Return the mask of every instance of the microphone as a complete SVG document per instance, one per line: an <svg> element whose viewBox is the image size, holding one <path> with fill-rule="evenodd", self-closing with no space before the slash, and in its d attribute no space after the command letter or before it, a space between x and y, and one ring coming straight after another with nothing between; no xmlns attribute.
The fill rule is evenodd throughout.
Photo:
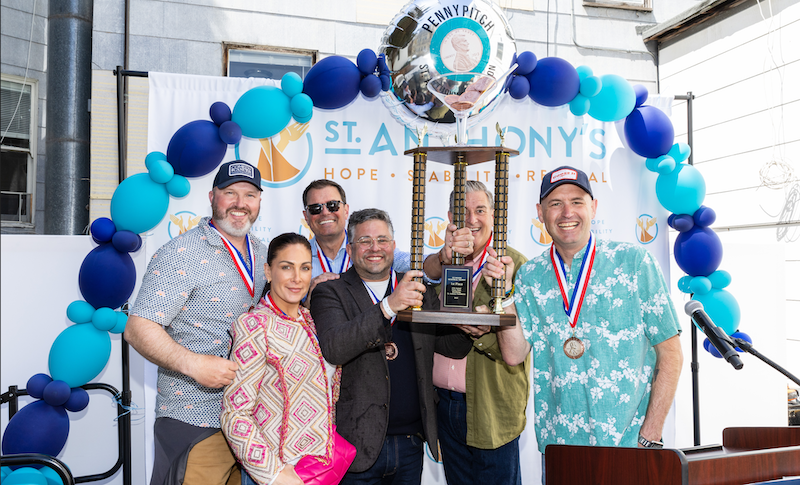
<svg viewBox="0 0 800 485"><path fill-rule="evenodd" d="M734 345L729 336L722 330L716 326L704 310L703 304L696 300L690 300L684 307L685 313L692 318L692 319L704 333L711 343L719 352L727 362L729 362L737 371L744 366L735 350Z"/></svg>

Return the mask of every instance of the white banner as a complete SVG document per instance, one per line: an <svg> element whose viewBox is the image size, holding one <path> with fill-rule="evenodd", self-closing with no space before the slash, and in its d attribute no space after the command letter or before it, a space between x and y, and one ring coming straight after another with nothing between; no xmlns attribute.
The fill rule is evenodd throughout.
<svg viewBox="0 0 800 485"><path fill-rule="evenodd" d="M602 123L588 116L574 117L567 107L545 108L526 98L518 102L506 96L485 121L469 129L470 144L486 146L500 145L495 126L507 127L506 146L521 152L510 160L508 243L531 259L549 247L550 241L536 215L542 175L560 165L571 165L588 173L595 197L599 202L592 230L601 238L642 244L656 257L669 281L668 213L659 203L655 194L656 175L645 168L644 159L624 147L619 135L623 123ZM243 159L260 168L264 190L260 215L253 231L266 242L289 230L311 236L302 214L302 192L313 179L328 178L344 186L351 211L375 206L388 212L393 220L398 249L409 250L410 240L413 159L402 152L416 147L416 135L395 120L379 99L369 100L360 95L349 106L336 110L314 110L313 119L305 126L292 121L285 131L268 140L243 139L237 147L230 146L224 161ZM209 109L214 102L223 101L233 109L237 99L250 88L263 84L280 85L275 80L227 78L150 73L148 151L166 152L171 137L182 125L195 120L210 120ZM165 242L197 224L200 217L210 215L209 193L216 171L191 181L192 192L184 199L172 199L166 218L146 236L147 259ZM441 248L452 183L452 166L429 162L427 166L425 253ZM533 431L533 407L528 407L528 426L521 441L523 475L525 484L540 483L540 461ZM468 167L467 179L481 181L494 192L494 161ZM424 484L446 483L440 466L426 461ZM669 115L672 98L651 96L647 104L654 104ZM154 370L147 404L147 411L154 409ZM441 140L430 135L422 144L441 147ZM148 451L148 471L152 466L152 451Z"/></svg>

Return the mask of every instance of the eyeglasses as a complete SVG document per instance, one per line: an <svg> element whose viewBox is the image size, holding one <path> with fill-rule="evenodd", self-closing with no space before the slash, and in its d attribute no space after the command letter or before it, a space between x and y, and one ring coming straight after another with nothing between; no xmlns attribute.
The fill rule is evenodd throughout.
<svg viewBox="0 0 800 485"><path fill-rule="evenodd" d="M332 213L338 211L342 203L341 201L337 200L332 200L322 204L320 203L307 205L306 210L312 215L318 215L322 213L323 207L327 207L328 211Z"/></svg>
<svg viewBox="0 0 800 485"><path fill-rule="evenodd" d="M359 246L363 250L367 250L371 248L375 242L379 248L384 248L388 247L393 240L389 238L385 237L372 238L365 236L351 243Z"/></svg>

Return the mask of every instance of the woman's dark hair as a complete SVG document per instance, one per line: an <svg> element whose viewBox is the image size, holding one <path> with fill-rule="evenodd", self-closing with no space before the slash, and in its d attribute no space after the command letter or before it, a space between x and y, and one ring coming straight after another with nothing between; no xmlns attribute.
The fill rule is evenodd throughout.
<svg viewBox="0 0 800 485"><path fill-rule="evenodd" d="M304 246L311 253L311 248L309 240L305 237L296 233L284 233L271 240L268 247L267 260L267 264L271 265L278 252L287 247L295 244ZM261 296L262 299L266 294L270 287L270 283L267 283Z"/></svg>

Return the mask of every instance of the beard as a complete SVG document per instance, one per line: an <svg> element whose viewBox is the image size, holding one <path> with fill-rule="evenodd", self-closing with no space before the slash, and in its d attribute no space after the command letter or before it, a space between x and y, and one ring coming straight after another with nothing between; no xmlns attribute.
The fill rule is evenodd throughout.
<svg viewBox="0 0 800 485"><path fill-rule="evenodd" d="M217 227L223 231L226 234L233 237L243 237L248 234L258 215L250 213L247 209L234 207L224 212L212 201L212 218ZM228 212L235 211L233 210L247 212L250 216L238 226L228 219L227 216Z"/></svg>

